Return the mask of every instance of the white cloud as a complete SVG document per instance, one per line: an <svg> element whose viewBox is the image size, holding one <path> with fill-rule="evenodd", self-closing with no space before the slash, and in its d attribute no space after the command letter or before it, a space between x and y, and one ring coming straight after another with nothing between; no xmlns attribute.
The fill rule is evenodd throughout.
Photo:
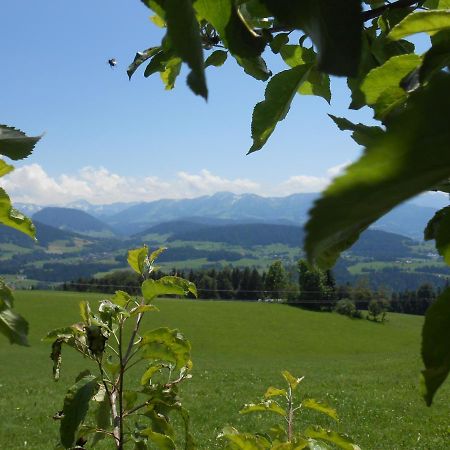
<svg viewBox="0 0 450 450"><path fill-rule="evenodd" d="M326 173L329 177L333 178L337 176L342 174L348 165L352 162L348 161L343 163L329 168Z"/></svg>
<svg viewBox="0 0 450 450"><path fill-rule="evenodd" d="M76 200L83 199L95 204L104 204L116 202L149 201L165 198L191 198L203 195L209 195L221 191L229 191L237 194L248 193L270 196L281 196L297 193L317 192L324 189L332 177L339 173L348 163L329 168L325 176L295 175L276 185L264 184L245 178L230 179L216 175L207 170L202 170L196 174L184 172L178 172L172 180L168 181L153 177L136 178L123 176L112 172L103 167L96 168L88 166L83 168L74 174L62 174L56 177L52 177L38 164L33 164L22 166L3 178L2 183L15 202L34 203L43 205L54 204L65 204Z"/></svg>

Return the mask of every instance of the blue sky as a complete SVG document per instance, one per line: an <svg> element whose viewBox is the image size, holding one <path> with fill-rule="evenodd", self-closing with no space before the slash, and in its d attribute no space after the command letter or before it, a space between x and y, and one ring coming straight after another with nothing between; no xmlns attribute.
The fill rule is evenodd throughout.
<svg viewBox="0 0 450 450"><path fill-rule="evenodd" d="M263 99L265 84L247 76L231 59L220 69L208 68L207 75L210 95L207 103L190 92L185 83L185 71L181 74L173 91L165 91L157 74L146 80L140 70L129 82L125 71L137 51L159 43L162 32L149 21L150 11L138 0L93 1L5 0L2 5L2 37L0 41L2 101L0 122L18 127L30 134L46 133L32 156L17 165L16 173L8 176L5 183L15 200L42 203L64 203L80 197L98 203L201 195L220 190L250 191L265 195L280 195L322 189L340 165L355 159L360 151L347 133L340 133L326 114L331 113L367 123L371 116L369 111L348 111L349 95L343 79L333 79L333 97L331 107L321 98L297 96L288 116L279 126L262 151L245 156L251 144L250 123L253 105ZM268 65L276 71L284 66L272 57ZM119 64L111 70L106 61L114 56Z"/></svg>

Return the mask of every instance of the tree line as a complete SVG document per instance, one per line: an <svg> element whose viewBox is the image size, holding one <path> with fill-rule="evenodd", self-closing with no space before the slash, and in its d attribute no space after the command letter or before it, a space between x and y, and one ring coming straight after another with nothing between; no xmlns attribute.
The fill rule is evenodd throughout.
<svg viewBox="0 0 450 450"><path fill-rule="evenodd" d="M206 269L179 271L174 268L168 273L158 270L151 274L152 278L157 279L166 275L178 275L196 284L200 299L225 300L276 301L319 311L334 311L338 300L347 299L353 303L356 309L366 309L373 299L388 304L389 311L410 314L424 314L440 292L440 287L436 288L429 284L424 284L417 289L394 292L381 288L375 290L371 288L368 279L361 279L353 284L348 283L337 285L332 270L311 269L304 260L300 260L296 266L285 267L280 261L273 262L266 271L260 272L254 267L242 268L227 266L221 269ZM140 276L127 270L119 270L98 278L87 278L79 277L75 280L62 283L61 288L68 291L113 293L118 290L125 290L136 295L140 293Z"/></svg>

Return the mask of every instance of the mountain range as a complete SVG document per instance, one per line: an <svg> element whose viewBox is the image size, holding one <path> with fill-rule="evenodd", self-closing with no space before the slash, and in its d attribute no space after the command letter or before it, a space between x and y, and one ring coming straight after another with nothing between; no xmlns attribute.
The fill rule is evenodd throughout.
<svg viewBox="0 0 450 450"><path fill-rule="evenodd" d="M124 235L129 236L143 232L152 226L163 223L177 221L215 225L254 223L283 224L301 226L307 221L309 211L319 194L295 194L285 197L263 197L253 194L235 194L227 192L220 192L210 196L178 200L170 199L136 203L115 203L107 205L93 205L85 201L74 202L64 207L42 207L30 204L17 204L18 209L33 216L35 220L60 228L91 236L104 237L111 237L115 235ZM417 240L422 240L424 227L440 206L445 205L446 197L430 193L421 195L415 202L407 202L394 209L372 225L372 228L404 235Z"/></svg>

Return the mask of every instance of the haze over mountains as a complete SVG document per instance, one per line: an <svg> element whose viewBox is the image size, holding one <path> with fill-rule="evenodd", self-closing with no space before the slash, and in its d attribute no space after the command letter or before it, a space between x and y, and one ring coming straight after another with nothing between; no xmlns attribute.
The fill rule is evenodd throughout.
<svg viewBox="0 0 450 450"><path fill-rule="evenodd" d="M220 225L244 223L257 223L284 224L300 226L306 222L309 209L320 194L295 194L285 197L263 197L253 194L244 194L238 195L226 192L222 192L212 195L189 199L175 200L171 199L140 203L115 203L107 205L92 205L85 201L74 202L64 207L43 207L27 204L17 205L20 210L34 216L35 220L60 228L92 236L110 237L116 234L129 236L143 231L152 226L167 222L184 220L193 223L200 223L212 225ZM407 202L393 210L374 224L372 228L401 234L421 241L425 225L439 207L443 206L446 201L445 196L429 194L425 194L417 199L417 203Z"/></svg>

